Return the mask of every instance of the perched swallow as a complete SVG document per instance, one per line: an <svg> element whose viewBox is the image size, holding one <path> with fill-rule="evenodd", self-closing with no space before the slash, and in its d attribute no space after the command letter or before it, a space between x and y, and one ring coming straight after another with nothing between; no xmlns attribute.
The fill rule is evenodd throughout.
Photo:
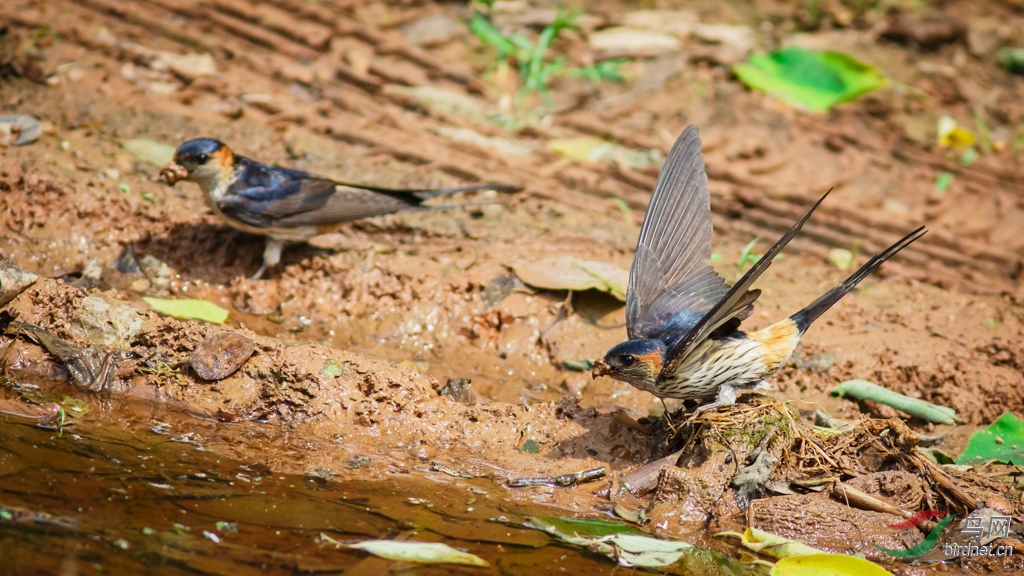
<svg viewBox="0 0 1024 576"><path fill-rule="evenodd" d="M267 238L262 265L252 278L258 279L267 268L279 263L285 242L304 242L315 236L334 231L343 223L364 218L397 212L429 208L421 205L425 200L454 193L481 190L508 192L519 191L519 187L500 184L485 184L451 188L397 190L338 182L297 170L264 164L233 153L228 146L215 139L199 138L184 142L177 149L173 161L161 171L161 177L172 186L180 180L188 180L200 186L211 209L232 228Z"/></svg>
<svg viewBox="0 0 1024 576"><path fill-rule="evenodd" d="M657 182L640 234L627 288L626 317L628 340L614 347L594 365L592 376L609 376L660 397L697 401L695 414L717 406L731 405L741 390L767 388L763 380L781 369L810 325L880 265L927 232L922 226L871 259L851 276L790 317L756 332L739 331L740 322L751 315L760 290L750 288L829 194L825 194L732 288L710 266L712 225L707 179L697 127L690 126L682 133L670 153Z"/></svg>

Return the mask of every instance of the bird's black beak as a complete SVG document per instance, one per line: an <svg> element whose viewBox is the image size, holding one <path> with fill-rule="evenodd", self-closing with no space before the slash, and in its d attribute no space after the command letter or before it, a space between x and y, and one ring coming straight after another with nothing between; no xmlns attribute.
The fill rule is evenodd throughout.
<svg viewBox="0 0 1024 576"><path fill-rule="evenodd" d="M599 359L594 362L594 365L592 371L592 377L596 379L599 377L609 375L611 368L603 359Z"/></svg>

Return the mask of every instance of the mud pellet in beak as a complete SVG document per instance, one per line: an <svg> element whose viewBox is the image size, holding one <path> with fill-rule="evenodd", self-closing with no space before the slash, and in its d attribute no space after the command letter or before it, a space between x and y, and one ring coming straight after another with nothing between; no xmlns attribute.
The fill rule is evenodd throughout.
<svg viewBox="0 0 1024 576"><path fill-rule="evenodd" d="M177 182L185 179L189 176L186 168L172 161L161 170L159 175L161 179L165 181L168 185L173 186Z"/></svg>

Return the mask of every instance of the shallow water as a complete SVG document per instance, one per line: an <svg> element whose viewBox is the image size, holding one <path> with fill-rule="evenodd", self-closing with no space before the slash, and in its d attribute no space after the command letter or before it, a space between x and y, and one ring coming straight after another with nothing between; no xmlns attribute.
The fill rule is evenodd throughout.
<svg viewBox="0 0 1024 576"><path fill-rule="evenodd" d="M0 422L0 574L202 574L333 573L378 574L414 571L421 574L483 573L518 574L555 571L568 574L633 573L605 559L577 548L561 545L540 531L518 527L528 516L557 516L565 511L492 497L492 482L469 480L444 485L421 477L397 476L384 481L336 481L326 477L276 474L261 466L248 465L206 449L201 435L170 436L164 423L154 421L115 425L108 409L101 420L94 415L59 431L39 428L35 420L6 413ZM347 543L376 538L440 541L475 554L492 564L489 569L442 565L417 565L395 562L338 547L320 536ZM675 569L676 573L719 574L713 555L700 553Z"/></svg>

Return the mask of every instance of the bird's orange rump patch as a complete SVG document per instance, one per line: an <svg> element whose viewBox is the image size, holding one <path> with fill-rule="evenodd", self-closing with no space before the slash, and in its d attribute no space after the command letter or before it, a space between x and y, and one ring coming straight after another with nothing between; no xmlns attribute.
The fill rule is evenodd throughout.
<svg viewBox="0 0 1024 576"><path fill-rule="evenodd" d="M788 360L800 338L800 334L795 322L788 318L759 331L748 333L748 337L762 345L763 351L762 359L767 368L771 371L777 370Z"/></svg>

